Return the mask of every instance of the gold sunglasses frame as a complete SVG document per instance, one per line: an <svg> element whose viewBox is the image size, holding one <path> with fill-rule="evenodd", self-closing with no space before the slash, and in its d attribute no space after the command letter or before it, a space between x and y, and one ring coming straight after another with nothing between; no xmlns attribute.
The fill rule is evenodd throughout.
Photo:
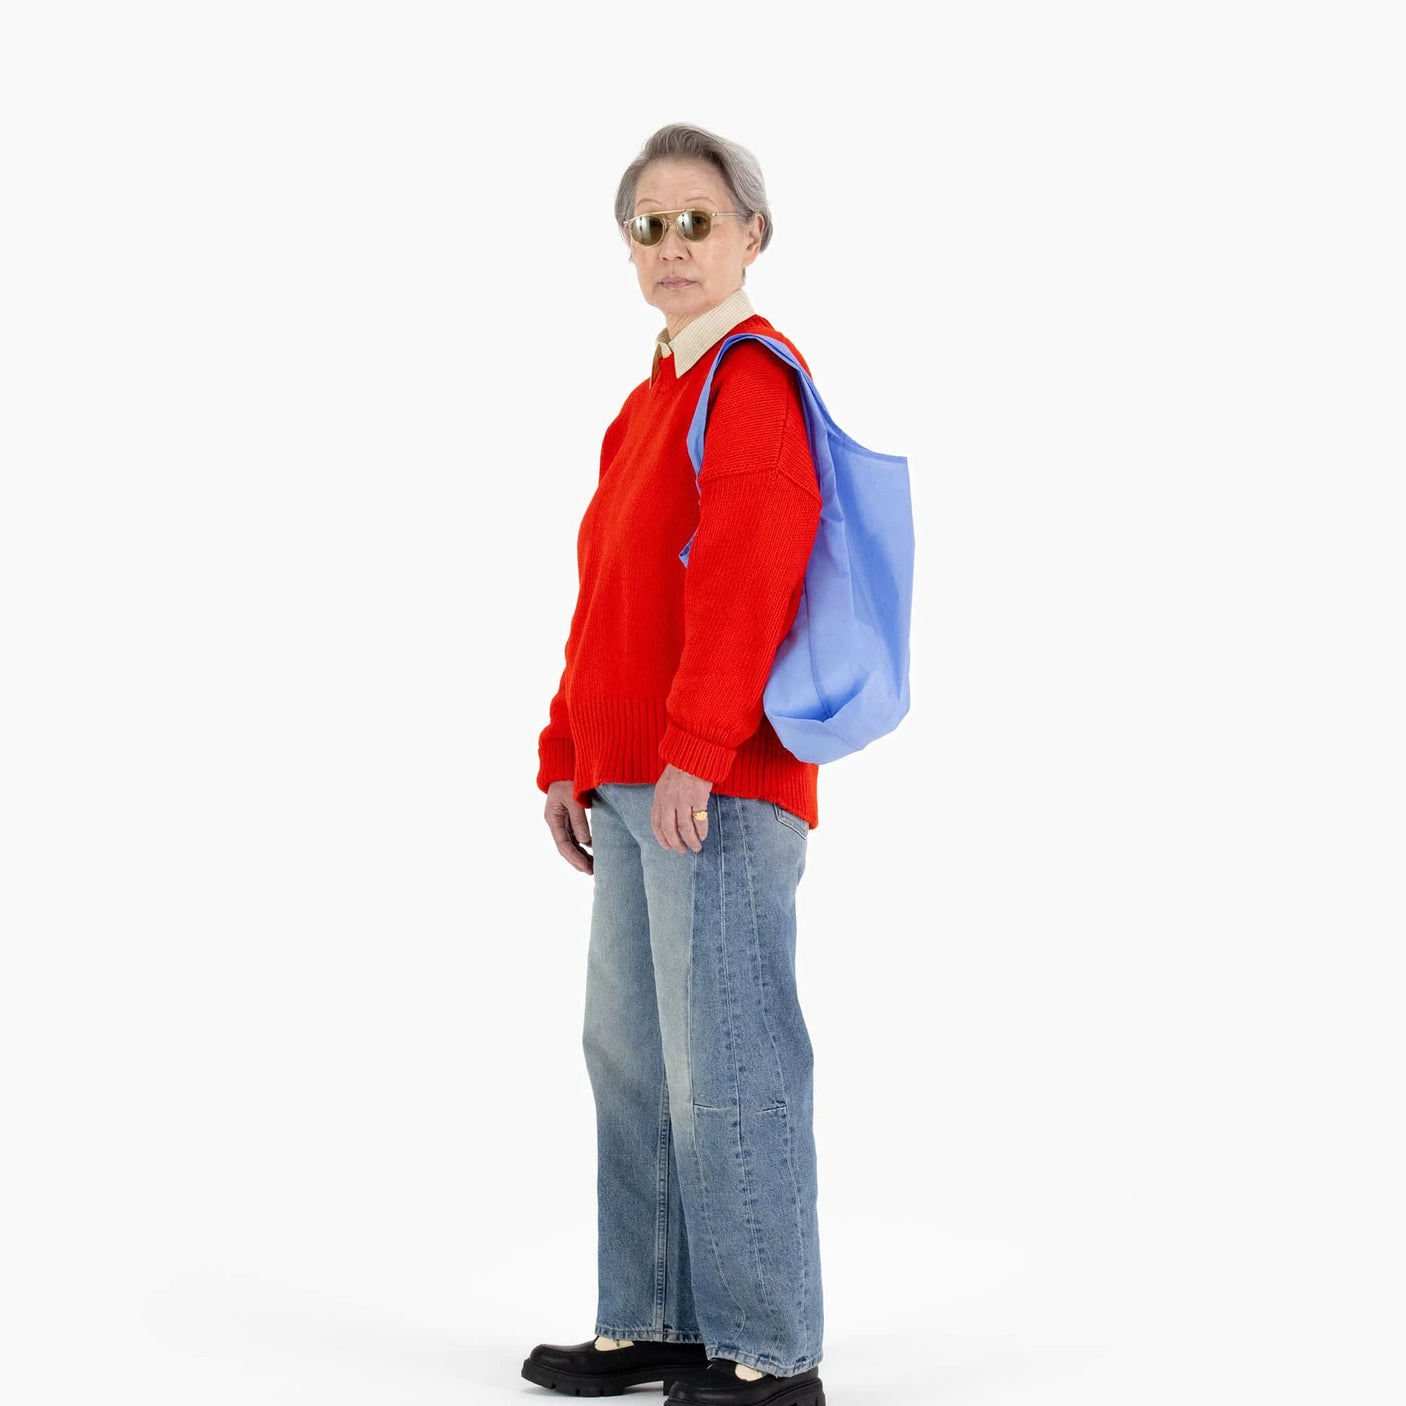
<svg viewBox="0 0 1406 1406"><path fill-rule="evenodd" d="M707 215L710 220L722 215L734 215L740 218L746 218L736 211L717 211L709 212L698 207L687 207L679 210L653 211L641 212L620 223L622 234L627 239L643 247L657 247L662 243L668 232L669 222L666 221L665 228L659 239L652 244L647 244L635 238L632 229L635 220L643 218L661 218L671 215L675 217L672 223L673 227L687 243L702 243L709 235L705 235L700 239L690 239L684 232L677 218L683 214L696 212Z"/></svg>

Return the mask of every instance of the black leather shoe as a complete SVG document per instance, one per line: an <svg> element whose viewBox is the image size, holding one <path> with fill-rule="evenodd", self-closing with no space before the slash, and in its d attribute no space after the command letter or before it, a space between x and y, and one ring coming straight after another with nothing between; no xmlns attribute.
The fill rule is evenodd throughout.
<svg viewBox="0 0 1406 1406"><path fill-rule="evenodd" d="M764 1375L754 1380L737 1377L735 1361L714 1357L709 1359L705 1373L676 1383L668 1392L666 1400L669 1405L686 1403L690 1406L825 1406L825 1398L818 1366L791 1376Z"/></svg>
<svg viewBox="0 0 1406 1406"><path fill-rule="evenodd" d="M678 1382L701 1376L709 1365L704 1344L634 1340L631 1346L606 1349L595 1348L595 1336L583 1343L567 1346L540 1343L523 1363L522 1376L535 1384L579 1396L623 1395L628 1387L641 1383L661 1382L665 1394Z"/></svg>

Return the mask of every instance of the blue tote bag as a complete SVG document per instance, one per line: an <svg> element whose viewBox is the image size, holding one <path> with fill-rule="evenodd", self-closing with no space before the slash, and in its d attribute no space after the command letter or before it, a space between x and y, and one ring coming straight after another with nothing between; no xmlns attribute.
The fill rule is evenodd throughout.
<svg viewBox="0 0 1406 1406"><path fill-rule="evenodd" d="M914 536L907 458L870 451L847 436L835 424L807 372L784 342L756 333L740 333L724 338L704 383L688 434L688 449L696 477L702 467L710 390L720 359L731 344L750 338L761 342L796 371L823 506L794 622L777 651L763 696L763 708L783 745L803 762L827 763L859 750L894 729L909 710L909 638L911 614ZM692 537L678 555L687 566Z"/></svg>

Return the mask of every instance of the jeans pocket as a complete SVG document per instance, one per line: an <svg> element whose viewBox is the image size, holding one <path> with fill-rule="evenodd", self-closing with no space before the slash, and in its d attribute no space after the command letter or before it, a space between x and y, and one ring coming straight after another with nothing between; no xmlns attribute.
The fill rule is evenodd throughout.
<svg viewBox="0 0 1406 1406"><path fill-rule="evenodd" d="M805 818L790 811L773 801L772 803L775 816L780 823L795 831L803 837L808 837L809 826Z"/></svg>

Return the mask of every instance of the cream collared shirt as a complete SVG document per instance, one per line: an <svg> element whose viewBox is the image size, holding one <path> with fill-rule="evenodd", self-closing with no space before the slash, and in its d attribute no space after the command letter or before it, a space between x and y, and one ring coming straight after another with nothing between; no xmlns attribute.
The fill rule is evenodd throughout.
<svg viewBox="0 0 1406 1406"><path fill-rule="evenodd" d="M755 314L744 286L740 286L727 299L693 319L670 342L667 326L657 334L650 378L652 383L662 357L673 355L675 377L681 377L712 347L740 322Z"/></svg>

